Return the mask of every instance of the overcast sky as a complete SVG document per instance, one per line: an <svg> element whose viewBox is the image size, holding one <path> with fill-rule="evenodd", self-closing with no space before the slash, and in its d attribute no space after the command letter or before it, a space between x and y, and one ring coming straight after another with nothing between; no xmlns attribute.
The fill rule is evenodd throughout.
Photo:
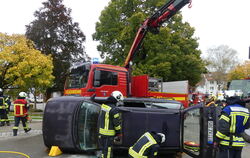
<svg viewBox="0 0 250 158"><path fill-rule="evenodd" d="M204 52L210 47L222 45L222 44L227 45L231 48L236 50L240 59L244 60L248 59L248 55L250 43L250 22L249 18L250 14L250 1L248 0L237 1L229 0L193 0L192 8L189 9L186 5L182 10L184 20L189 22L191 26L196 29L195 36L199 38L200 49ZM0 0L0 20L1 18L0 32L11 34L15 33L24 34L25 32L25 26L34 20L33 13L40 8L45 0ZM72 9L72 17L74 22L78 22L82 31L83 31L86 36L86 44L85 42L86 51L90 57L99 57L99 54L96 49L97 43L92 40L92 35L95 31L95 24L99 17L103 8L108 5L109 0L64 0L65 6Z"/></svg>

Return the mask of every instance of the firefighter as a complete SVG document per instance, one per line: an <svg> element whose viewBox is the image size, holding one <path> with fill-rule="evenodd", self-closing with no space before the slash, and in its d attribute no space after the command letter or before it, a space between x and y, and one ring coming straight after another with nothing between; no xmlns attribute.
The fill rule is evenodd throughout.
<svg viewBox="0 0 250 158"><path fill-rule="evenodd" d="M26 99L27 95L25 92L20 92L17 100L14 101L14 109L15 123L13 129L13 136L17 136L18 127L20 122L21 121L25 132L27 133L28 132L32 129L28 127L27 117L28 113L28 103Z"/></svg>
<svg viewBox="0 0 250 158"><path fill-rule="evenodd" d="M208 97L208 102L207 100L206 105L207 107L212 106L217 106L216 102L216 98L217 99L215 95L212 95Z"/></svg>
<svg viewBox="0 0 250 158"><path fill-rule="evenodd" d="M11 104L11 103L8 97L3 95L3 89L0 88L0 126L4 126L6 122L7 127L8 126L10 126L10 120L8 118L8 111Z"/></svg>
<svg viewBox="0 0 250 158"><path fill-rule="evenodd" d="M216 141L219 146L219 158L241 158L241 155L242 149L245 145L244 138L243 140L242 133L243 133L245 129L250 128L249 111L248 109L244 107L244 104L240 98L236 96L233 96L226 99L227 104L223 109L220 117L219 122L217 133L216 132L217 141Z"/></svg>
<svg viewBox="0 0 250 158"><path fill-rule="evenodd" d="M164 143L166 139L165 136L165 134L161 133L157 133L153 131L154 132L147 132L143 134L133 146L129 148L129 157L132 158L142 158L146 157L149 158L153 158L157 157L158 151L159 147L160 149L160 144Z"/></svg>
<svg viewBox="0 0 250 158"><path fill-rule="evenodd" d="M8 108L6 108L6 125L9 126L10 126L9 112L10 112L11 101L10 96L7 96L6 98L6 102L8 106Z"/></svg>
<svg viewBox="0 0 250 158"><path fill-rule="evenodd" d="M122 93L119 91L113 91L108 99L107 98L108 103L106 104L102 104L101 109L101 113L100 111L98 126L99 124L99 144L102 149L102 158L112 158L113 156L112 147L113 149L113 144L114 140L119 141L121 138L121 120L119 111L116 105L124 99Z"/></svg>

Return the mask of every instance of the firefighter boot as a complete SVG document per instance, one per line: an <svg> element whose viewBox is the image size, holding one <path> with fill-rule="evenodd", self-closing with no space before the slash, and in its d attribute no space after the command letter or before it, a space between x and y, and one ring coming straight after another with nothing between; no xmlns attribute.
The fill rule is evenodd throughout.
<svg viewBox="0 0 250 158"><path fill-rule="evenodd" d="M8 121L6 122L7 126L10 126L10 122Z"/></svg>
<svg viewBox="0 0 250 158"><path fill-rule="evenodd" d="M17 136L17 133L18 129L13 129L13 136Z"/></svg>
<svg viewBox="0 0 250 158"><path fill-rule="evenodd" d="M32 129L30 128L26 129L24 129L25 133L27 133Z"/></svg>

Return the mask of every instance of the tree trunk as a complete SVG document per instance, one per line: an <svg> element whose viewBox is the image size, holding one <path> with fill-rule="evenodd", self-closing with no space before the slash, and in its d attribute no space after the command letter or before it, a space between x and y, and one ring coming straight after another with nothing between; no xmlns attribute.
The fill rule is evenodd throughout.
<svg viewBox="0 0 250 158"><path fill-rule="evenodd" d="M37 104L36 93L36 88L34 91L34 107L35 111L37 109L36 102Z"/></svg>

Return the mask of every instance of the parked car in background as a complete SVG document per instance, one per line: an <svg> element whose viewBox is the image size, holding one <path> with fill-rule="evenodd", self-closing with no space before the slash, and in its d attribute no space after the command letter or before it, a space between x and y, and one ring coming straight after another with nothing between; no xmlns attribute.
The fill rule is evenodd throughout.
<svg viewBox="0 0 250 158"><path fill-rule="evenodd" d="M39 103L43 103L43 99L38 97L37 95L36 100L36 102ZM35 99L33 98L28 98L29 102L34 103L35 101Z"/></svg>

